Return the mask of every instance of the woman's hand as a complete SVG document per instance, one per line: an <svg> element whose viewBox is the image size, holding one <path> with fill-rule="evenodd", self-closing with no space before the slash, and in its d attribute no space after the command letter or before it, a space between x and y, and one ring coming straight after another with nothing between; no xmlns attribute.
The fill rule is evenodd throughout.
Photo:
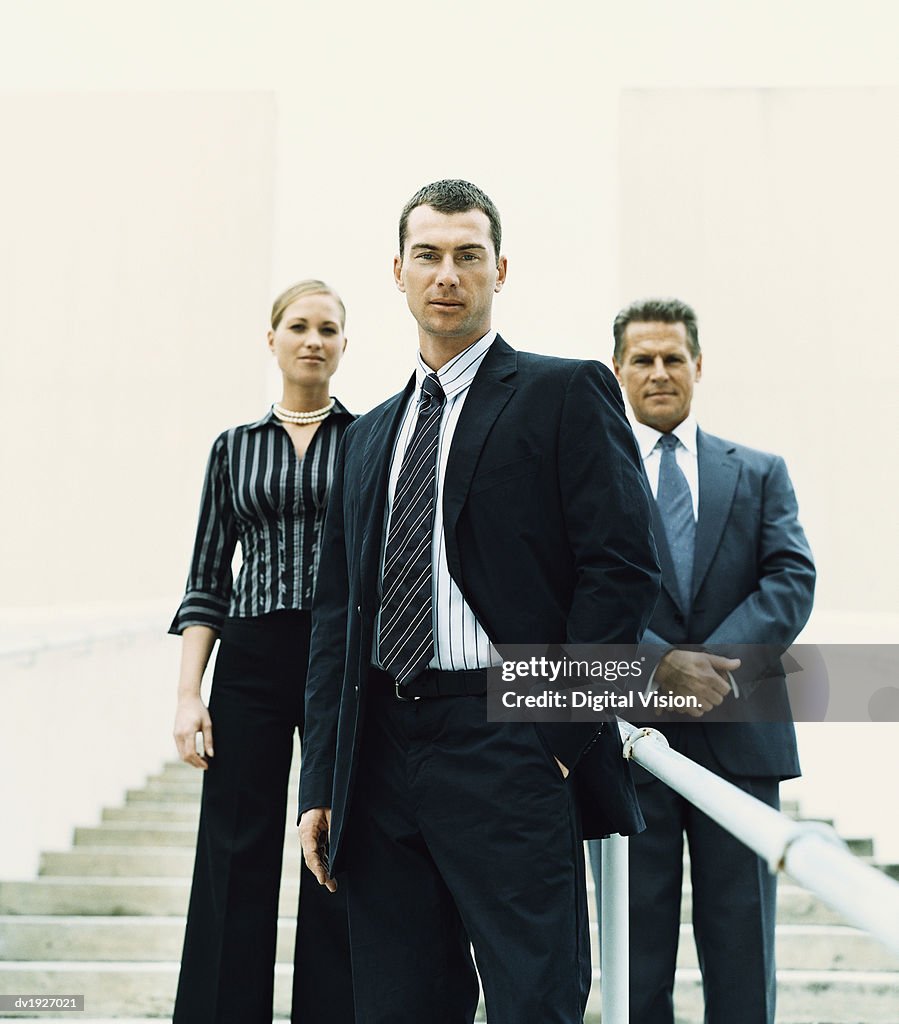
<svg viewBox="0 0 899 1024"><path fill-rule="evenodd" d="M212 722L208 710L199 696L190 695L179 697L173 733L180 758L187 763L203 770L208 768L208 758L214 756ZM198 753L196 737L199 732L203 736L203 753Z"/></svg>
<svg viewBox="0 0 899 1024"><path fill-rule="evenodd" d="M214 755L211 717L200 696L202 678L217 637L217 632L208 626L193 625L185 628L182 634L182 649L178 691L178 700L173 734L180 758L186 763L204 770L208 767L208 758ZM202 733L203 740L201 753L197 751L197 733Z"/></svg>

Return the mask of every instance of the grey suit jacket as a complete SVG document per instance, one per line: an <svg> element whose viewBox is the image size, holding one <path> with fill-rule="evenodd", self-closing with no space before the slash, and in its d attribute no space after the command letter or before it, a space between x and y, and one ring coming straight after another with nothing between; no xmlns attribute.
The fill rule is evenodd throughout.
<svg viewBox="0 0 899 1024"><path fill-rule="evenodd" d="M731 652L743 662L735 674L742 698L751 697L756 686L768 687L765 697L770 703L787 702L779 656L793 641L808 619L813 603L815 571L809 546L799 521L797 501L783 459L698 431L697 437L699 480L699 506L691 600L688 607L681 607L674 570L658 509L653 501L654 530L662 572L662 591L643 641L655 646L656 660L669 647L685 645L713 646L716 653L726 654L733 645L742 645ZM747 776L789 778L800 772L792 722L728 722L730 696L722 706L701 719L710 745L725 772ZM659 731L673 733L671 727L661 726Z"/></svg>

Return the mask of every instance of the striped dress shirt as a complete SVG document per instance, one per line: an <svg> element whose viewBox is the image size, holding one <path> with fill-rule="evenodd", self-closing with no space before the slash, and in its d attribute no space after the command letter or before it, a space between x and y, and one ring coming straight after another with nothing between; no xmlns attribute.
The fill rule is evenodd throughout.
<svg viewBox="0 0 899 1024"><path fill-rule="evenodd" d="M454 432L471 384L497 333L491 331L443 366L436 374L446 396L440 427L437 462L436 504L432 551L434 594L432 618L435 654L428 667L453 671L484 668L501 663L487 636L449 572L443 526L442 496L447 462ZM404 453L414 430L423 378L433 372L418 354L416 369L416 388L409 402L399 429L390 467L384 537L388 536L390 514ZM375 631L373 662L381 666L378 654L379 613ZM380 571L383 577L383 545Z"/></svg>
<svg viewBox="0 0 899 1024"><path fill-rule="evenodd" d="M329 417L318 427L302 460L298 459L290 437L271 411L257 422L225 431L214 442L206 470L197 532L185 595L168 632L180 633L189 625L204 625L219 630L226 617L252 617L279 610L311 608L328 498L340 439L353 417L338 401ZM238 542L243 560L235 582L232 573L232 559Z"/></svg>

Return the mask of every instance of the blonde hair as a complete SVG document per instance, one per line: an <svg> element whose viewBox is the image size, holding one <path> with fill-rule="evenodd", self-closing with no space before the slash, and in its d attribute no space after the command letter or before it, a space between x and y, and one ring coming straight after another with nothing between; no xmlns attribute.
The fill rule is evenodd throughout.
<svg viewBox="0 0 899 1024"><path fill-rule="evenodd" d="M271 328L276 330L287 308L298 299L307 295L318 294L326 294L331 296L338 305L341 315L341 328L345 327L346 311L343 301L337 293L323 281L315 279L306 279L291 286L279 295L273 302L271 313Z"/></svg>

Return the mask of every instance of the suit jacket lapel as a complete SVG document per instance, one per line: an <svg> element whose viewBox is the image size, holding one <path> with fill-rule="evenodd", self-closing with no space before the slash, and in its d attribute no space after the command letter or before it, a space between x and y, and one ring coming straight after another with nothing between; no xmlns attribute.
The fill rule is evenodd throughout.
<svg viewBox="0 0 899 1024"><path fill-rule="evenodd" d="M517 353L498 335L486 355L471 385L454 432L445 475L443 499L444 529L448 567L453 578L460 584L462 574L455 531L459 516L468 494L477 463L487 437L498 416L516 389L514 384L504 383L504 379L513 375L517 369Z"/></svg>
<svg viewBox="0 0 899 1024"><path fill-rule="evenodd" d="M697 524L692 591L693 597L697 594L704 580L721 540L722 534L730 513L740 469L738 460L733 458L734 446L722 440L697 431L699 487L699 516Z"/></svg>
<svg viewBox="0 0 899 1024"><path fill-rule="evenodd" d="M360 559L362 581L372 581L376 585L380 572L378 564L381 551L386 508L389 468L397 434L410 396L415 384L414 373L405 390L387 402L377 418L372 421L365 444L360 482L360 493L363 511L363 526Z"/></svg>

